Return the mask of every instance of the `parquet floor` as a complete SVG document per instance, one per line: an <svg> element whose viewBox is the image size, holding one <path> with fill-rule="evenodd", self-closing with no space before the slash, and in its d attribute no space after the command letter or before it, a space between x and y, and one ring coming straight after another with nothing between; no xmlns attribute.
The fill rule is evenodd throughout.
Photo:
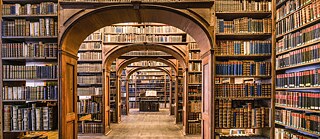
<svg viewBox="0 0 320 139"><path fill-rule="evenodd" d="M122 122L118 124L112 124L111 126L112 132L107 136L79 136L79 139L186 139L184 138L193 139L197 139L202 138L199 136L183 136L178 126L174 124L174 117L169 115L169 110L165 109L161 109L160 112L140 112L136 109L132 109L129 116L122 116Z"/></svg>

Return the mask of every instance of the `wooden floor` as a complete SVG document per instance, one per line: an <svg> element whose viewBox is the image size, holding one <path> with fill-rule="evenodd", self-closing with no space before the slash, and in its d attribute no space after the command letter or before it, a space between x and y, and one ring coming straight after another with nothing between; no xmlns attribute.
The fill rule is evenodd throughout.
<svg viewBox="0 0 320 139"><path fill-rule="evenodd" d="M119 124L112 124L111 127L112 130L110 134L106 136L79 136L79 139L142 139L140 138L147 139L183 139L187 138L188 139L198 139L202 137L200 135L192 136L183 136L181 130L178 126L174 124L174 117L169 115L169 110L165 109L161 109L160 112L140 112L136 109L131 109L129 116L122 116L122 122Z"/></svg>

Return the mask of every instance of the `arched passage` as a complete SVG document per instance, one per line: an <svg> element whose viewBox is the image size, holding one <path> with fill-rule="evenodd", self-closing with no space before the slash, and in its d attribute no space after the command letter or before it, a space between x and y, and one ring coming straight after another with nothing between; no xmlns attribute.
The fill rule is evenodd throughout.
<svg viewBox="0 0 320 139"><path fill-rule="evenodd" d="M169 75L170 79L171 78L173 77L170 77L171 74L170 71L164 68L153 66L144 66L146 67L141 67L135 68L129 71L127 77L127 79L134 73L140 70L147 69L155 69L160 70L164 72Z"/></svg>
<svg viewBox="0 0 320 139"><path fill-rule="evenodd" d="M122 4L102 7L95 9L89 9L81 8L77 11L72 9L68 11L62 7L60 11L59 24L61 35L58 37L60 50L59 55L59 72L61 76L59 79L60 93L59 97L60 101L59 116L61 120L59 120L59 138L70 139L77 138L77 112L76 107L77 91L77 53L82 41L91 33L103 27L117 23L130 22L154 22L167 24L179 28L192 36L200 47L204 66L204 81L208 81L203 85L205 97L203 108L203 128L205 131L203 135L204 138L211 138L212 135L211 126L214 126L211 121L214 121L214 117L210 116L212 112L211 96L213 87L213 64L213 31L209 24L212 24L205 21L210 21L212 20L204 20L196 13L185 10L177 9L164 6L141 3L133 3L129 4ZM109 130L108 115L103 118L104 126L104 131L106 134ZM110 108L108 104L103 104L104 112L108 113ZM207 11L211 11L209 7ZM106 100L109 98L103 98Z"/></svg>
<svg viewBox="0 0 320 139"><path fill-rule="evenodd" d="M119 68L117 70L117 75L119 75L123 69L129 65L130 64L135 62L144 61L150 61L161 62L167 65L173 69L174 69L174 72L177 73L177 65L171 61L169 60L164 59L160 57L156 58L145 58L135 57L124 61L119 64Z"/></svg>
<svg viewBox="0 0 320 139"><path fill-rule="evenodd" d="M113 61L120 56L128 52L133 51L140 51L149 50L166 52L174 57L185 67L187 66L185 56L186 58L186 54L178 48L174 46L170 46L157 44L148 44L144 43L146 44L132 44L120 46L116 46L114 47L106 53L105 54L105 58L103 64L107 71L109 71L109 69Z"/></svg>

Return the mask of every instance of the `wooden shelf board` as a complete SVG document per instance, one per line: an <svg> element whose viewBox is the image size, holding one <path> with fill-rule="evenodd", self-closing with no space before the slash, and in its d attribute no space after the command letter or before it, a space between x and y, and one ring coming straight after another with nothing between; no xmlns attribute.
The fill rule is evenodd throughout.
<svg viewBox="0 0 320 139"><path fill-rule="evenodd" d="M276 54L276 56L278 56L292 51L295 50L303 48L309 46L320 43L320 39L316 40L315 40L304 44L290 49L282 51Z"/></svg>
<svg viewBox="0 0 320 139"><path fill-rule="evenodd" d="M216 36L217 40L232 40L237 39L237 40L241 39L242 40L255 39L259 40L260 39L266 39L271 38L272 33L217 33Z"/></svg>
<svg viewBox="0 0 320 139"><path fill-rule="evenodd" d="M129 59L135 57L140 57L147 58L145 57L150 58L158 58L171 59L175 59L175 57L170 55L130 55L126 56L124 55L120 55L122 56L118 57L118 59Z"/></svg>
<svg viewBox="0 0 320 139"><path fill-rule="evenodd" d="M81 43L85 43L96 42L102 42L102 40L85 40Z"/></svg>
<svg viewBox="0 0 320 139"><path fill-rule="evenodd" d="M246 17L253 18L264 18L271 17L271 11L267 12L269 11L232 11L228 12L216 12L215 14L219 20L220 19L232 20L236 18Z"/></svg>
<svg viewBox="0 0 320 139"><path fill-rule="evenodd" d="M186 45L189 43L185 42L147 42L147 44L156 44L171 45ZM125 45L132 44L141 43L145 43L143 42L103 42L103 44L110 45Z"/></svg>
<svg viewBox="0 0 320 139"><path fill-rule="evenodd" d="M214 128L217 129L262 129L271 128L269 127L232 127L228 128Z"/></svg>
<svg viewBox="0 0 320 139"><path fill-rule="evenodd" d="M200 71L190 71L187 73L196 74L194 73L198 74L202 74L202 72Z"/></svg>
<svg viewBox="0 0 320 139"><path fill-rule="evenodd" d="M236 100L248 100L263 99L271 99L271 97L217 97L215 98L219 100L219 99L223 99Z"/></svg>
<svg viewBox="0 0 320 139"><path fill-rule="evenodd" d="M3 79L4 82L12 82L27 81L56 81L59 79Z"/></svg>
<svg viewBox="0 0 320 139"><path fill-rule="evenodd" d="M102 64L102 59L100 60L79 60L77 61L83 63L92 62L101 62Z"/></svg>
<svg viewBox="0 0 320 139"><path fill-rule="evenodd" d="M320 110L315 110L307 109L292 107L277 105L275 105L275 107L287 109L295 110L308 112L313 113L320 113Z"/></svg>
<svg viewBox="0 0 320 139"><path fill-rule="evenodd" d="M311 62L297 65L293 66L285 67L276 69L276 71L286 70L300 67L306 66L315 65L320 63L320 61L313 61L315 62Z"/></svg>
<svg viewBox="0 0 320 139"><path fill-rule="evenodd" d="M77 51L80 52L103 52L101 51L103 50L99 49L94 50L96 49L89 50L85 50L81 49Z"/></svg>
<svg viewBox="0 0 320 139"><path fill-rule="evenodd" d="M215 79L216 78L271 78L271 76L254 76L246 75L248 76L244 75L216 75Z"/></svg>
<svg viewBox="0 0 320 139"><path fill-rule="evenodd" d="M147 35L185 35L188 33L182 32L175 32L161 33L115 33L109 32L111 33L103 33L106 35L128 35L132 34Z"/></svg>
<svg viewBox="0 0 320 139"><path fill-rule="evenodd" d="M289 33L295 32L302 29L316 24L319 23L320 19L319 17L318 19L316 19L312 21L311 20L308 24L307 22L306 24L299 27L294 28L293 30L287 31L287 32L276 36L276 39L280 39L286 35L291 34Z"/></svg>
<svg viewBox="0 0 320 139"><path fill-rule="evenodd" d="M221 60L237 59L247 59L245 60L250 59L264 59L271 58L271 55L269 54L259 54L255 55L216 55L216 59Z"/></svg>
<svg viewBox="0 0 320 139"><path fill-rule="evenodd" d="M189 49L189 51L202 51L199 49Z"/></svg>
<svg viewBox="0 0 320 139"><path fill-rule="evenodd" d="M32 102L57 102L57 100L2 100L2 102L27 102L25 103Z"/></svg>
<svg viewBox="0 0 320 139"><path fill-rule="evenodd" d="M34 62L49 61L56 61L59 59L56 57L2 57L2 60L9 61L15 61L30 62Z"/></svg>
<svg viewBox="0 0 320 139"><path fill-rule="evenodd" d="M293 88L277 88L275 89L280 91L281 90L309 90L320 89L320 86L316 87L307 87Z"/></svg>
<svg viewBox="0 0 320 139"><path fill-rule="evenodd" d="M302 132L312 135L320 137L320 134L314 133L315 132L306 131L306 130L293 127L287 125L277 122L274 123L277 125L278 125L291 129Z"/></svg>
<svg viewBox="0 0 320 139"><path fill-rule="evenodd" d="M55 14L40 14L36 15L3 15L2 18L36 18L49 17L54 18L52 17L56 17L59 15Z"/></svg>
<svg viewBox="0 0 320 139"><path fill-rule="evenodd" d="M192 62L202 62L202 60L200 59L190 59L187 61Z"/></svg>

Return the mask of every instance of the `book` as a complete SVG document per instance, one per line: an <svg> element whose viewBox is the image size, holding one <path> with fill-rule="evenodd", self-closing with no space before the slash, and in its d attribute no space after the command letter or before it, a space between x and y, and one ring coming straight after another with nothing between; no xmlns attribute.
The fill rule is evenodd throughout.
<svg viewBox="0 0 320 139"><path fill-rule="evenodd" d="M79 84L101 84L102 82L102 76L94 76L88 75L90 76L77 76L78 85Z"/></svg>
<svg viewBox="0 0 320 139"><path fill-rule="evenodd" d="M102 95L102 88L100 87L88 87L82 88L78 87L77 90L78 96L85 96L98 95Z"/></svg>
<svg viewBox="0 0 320 139"><path fill-rule="evenodd" d="M146 42L150 42L167 43L178 43L183 42L183 36L181 35L158 35L152 34L148 35L144 34L114 34L116 35L110 34L105 34L104 37L104 43L113 42L122 43L120 42L131 43Z"/></svg>
<svg viewBox="0 0 320 139"><path fill-rule="evenodd" d="M275 128L275 139L279 139L290 138L305 139L312 139L314 138L310 137L303 135L297 133L291 132L288 130L287 129Z"/></svg>
<svg viewBox="0 0 320 139"><path fill-rule="evenodd" d="M77 66L77 72L84 72L88 73L93 72L101 72L102 74L102 64L96 63L79 63Z"/></svg>
<svg viewBox="0 0 320 139"><path fill-rule="evenodd" d="M184 33L183 31L175 27L171 26L154 26L150 25L146 26L140 25L142 26L108 26L104 28L104 32L108 34L108 33L111 34L158 34L175 33Z"/></svg>
<svg viewBox="0 0 320 139"><path fill-rule="evenodd" d="M3 89L2 93L3 100L27 100L25 101L32 100L57 100L58 98L58 86L54 84L57 84L55 83L47 83L47 86L38 86L34 87L26 86L4 86Z"/></svg>
<svg viewBox="0 0 320 139"><path fill-rule="evenodd" d="M82 52L78 53L78 55L79 59L77 60L102 60L102 53L100 52Z"/></svg>
<svg viewBox="0 0 320 139"><path fill-rule="evenodd" d="M84 133L82 134L87 133L102 133L103 129L103 127L102 123L86 123L80 124L79 122L78 127L79 125L78 132L80 133Z"/></svg>
<svg viewBox="0 0 320 139"><path fill-rule="evenodd" d="M281 91L277 91L276 94L276 105L279 106L284 106L288 107L305 109L310 110L320 110L320 93L314 92L299 92Z"/></svg>
<svg viewBox="0 0 320 139"><path fill-rule="evenodd" d="M78 100L77 105L78 114L92 114L101 113L102 111L102 98L100 97L91 97L91 99L82 99Z"/></svg>

